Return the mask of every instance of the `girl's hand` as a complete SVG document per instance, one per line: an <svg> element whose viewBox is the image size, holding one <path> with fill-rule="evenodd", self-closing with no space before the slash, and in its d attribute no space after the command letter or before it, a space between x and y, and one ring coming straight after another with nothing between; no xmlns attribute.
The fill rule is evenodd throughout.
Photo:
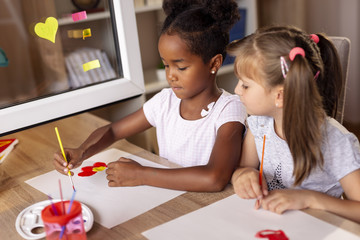
<svg viewBox="0 0 360 240"><path fill-rule="evenodd" d="M108 164L108 167L106 171L107 177L108 181L109 179L108 185L109 187L130 186L135 186L142 185L142 184L139 177L139 172L143 166L138 163L137 162L130 159L121 157L118 161L112 162Z"/></svg>
<svg viewBox="0 0 360 240"><path fill-rule="evenodd" d="M64 151L68 162L66 162L60 150L54 154L54 158L53 163L55 167L56 170L62 174L67 175L69 170L80 166L82 162L81 158L82 154L82 152L80 149L76 149L64 148ZM71 172L71 175L73 175L73 172Z"/></svg>
<svg viewBox="0 0 360 240"><path fill-rule="evenodd" d="M262 208L276 213L281 214L287 210L298 210L308 208L310 205L311 191L304 190L286 189L280 190L274 190L270 192L268 196L264 197L261 201Z"/></svg>
<svg viewBox="0 0 360 240"><path fill-rule="evenodd" d="M264 176L263 175L262 181L262 185L260 188L259 181L259 171L253 168L249 167L245 168L240 168L235 171L232 178L232 183L236 194L245 199L261 199L268 194L268 192L266 180Z"/></svg>

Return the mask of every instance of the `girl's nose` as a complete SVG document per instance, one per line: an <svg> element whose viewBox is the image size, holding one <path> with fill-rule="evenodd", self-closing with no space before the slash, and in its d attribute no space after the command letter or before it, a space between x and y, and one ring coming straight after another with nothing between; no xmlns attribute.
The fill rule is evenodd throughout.
<svg viewBox="0 0 360 240"><path fill-rule="evenodd" d="M238 83L236 86L234 91L237 95L242 96L242 88L241 83Z"/></svg>
<svg viewBox="0 0 360 240"><path fill-rule="evenodd" d="M171 73L170 69L167 74L167 77L169 81L175 81L176 79L175 75Z"/></svg>

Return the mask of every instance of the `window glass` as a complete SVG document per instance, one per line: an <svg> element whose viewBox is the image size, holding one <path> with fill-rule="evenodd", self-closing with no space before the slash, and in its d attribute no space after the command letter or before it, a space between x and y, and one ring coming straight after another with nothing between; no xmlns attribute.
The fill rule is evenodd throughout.
<svg viewBox="0 0 360 240"><path fill-rule="evenodd" d="M41 98L66 92L123 77L119 48L114 34L115 24L109 1L105 0L11 0L0 0L0 109Z"/></svg>

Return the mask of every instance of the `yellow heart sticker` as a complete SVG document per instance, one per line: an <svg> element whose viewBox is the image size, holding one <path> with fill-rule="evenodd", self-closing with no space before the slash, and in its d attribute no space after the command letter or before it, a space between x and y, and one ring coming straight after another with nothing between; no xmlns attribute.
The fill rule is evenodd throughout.
<svg viewBox="0 0 360 240"><path fill-rule="evenodd" d="M36 34L40 37L48 40L54 43L55 43L55 39L58 27L58 22L56 18L52 17L48 17L45 22L45 23L40 22L35 25L34 30Z"/></svg>

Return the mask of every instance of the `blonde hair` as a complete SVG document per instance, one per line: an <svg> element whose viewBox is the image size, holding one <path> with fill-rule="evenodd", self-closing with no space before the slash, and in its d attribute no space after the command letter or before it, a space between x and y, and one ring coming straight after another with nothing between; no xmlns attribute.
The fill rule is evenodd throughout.
<svg viewBox="0 0 360 240"><path fill-rule="evenodd" d="M264 88L269 90L279 85L283 86L284 91L283 110L283 131L291 153L293 158L294 166L293 175L295 179L294 185L298 185L309 176L311 172L315 167L323 165L323 156L321 151L322 135L322 125L326 114L323 105L323 99L317 87L322 85L315 81L339 81L338 75L333 78L325 79L324 76L328 76L330 72L325 72L323 60L318 46L310 38L307 34L293 27L270 27L259 30L255 33L243 39L232 42L228 47L227 50L230 55L236 56L234 67L236 75L240 78L244 76L260 83ZM300 47L304 49L305 53L305 58L298 54L292 62L289 58L289 53L293 47ZM284 57L289 68L285 79L282 73L280 61L280 57ZM339 89L333 87L333 91L328 91L327 94L333 96L335 92L339 92ZM336 51L335 54L335 60L334 64L339 64ZM320 76L318 80L314 77L319 70ZM335 104L328 108L337 108ZM326 93L322 96L327 99Z"/></svg>

